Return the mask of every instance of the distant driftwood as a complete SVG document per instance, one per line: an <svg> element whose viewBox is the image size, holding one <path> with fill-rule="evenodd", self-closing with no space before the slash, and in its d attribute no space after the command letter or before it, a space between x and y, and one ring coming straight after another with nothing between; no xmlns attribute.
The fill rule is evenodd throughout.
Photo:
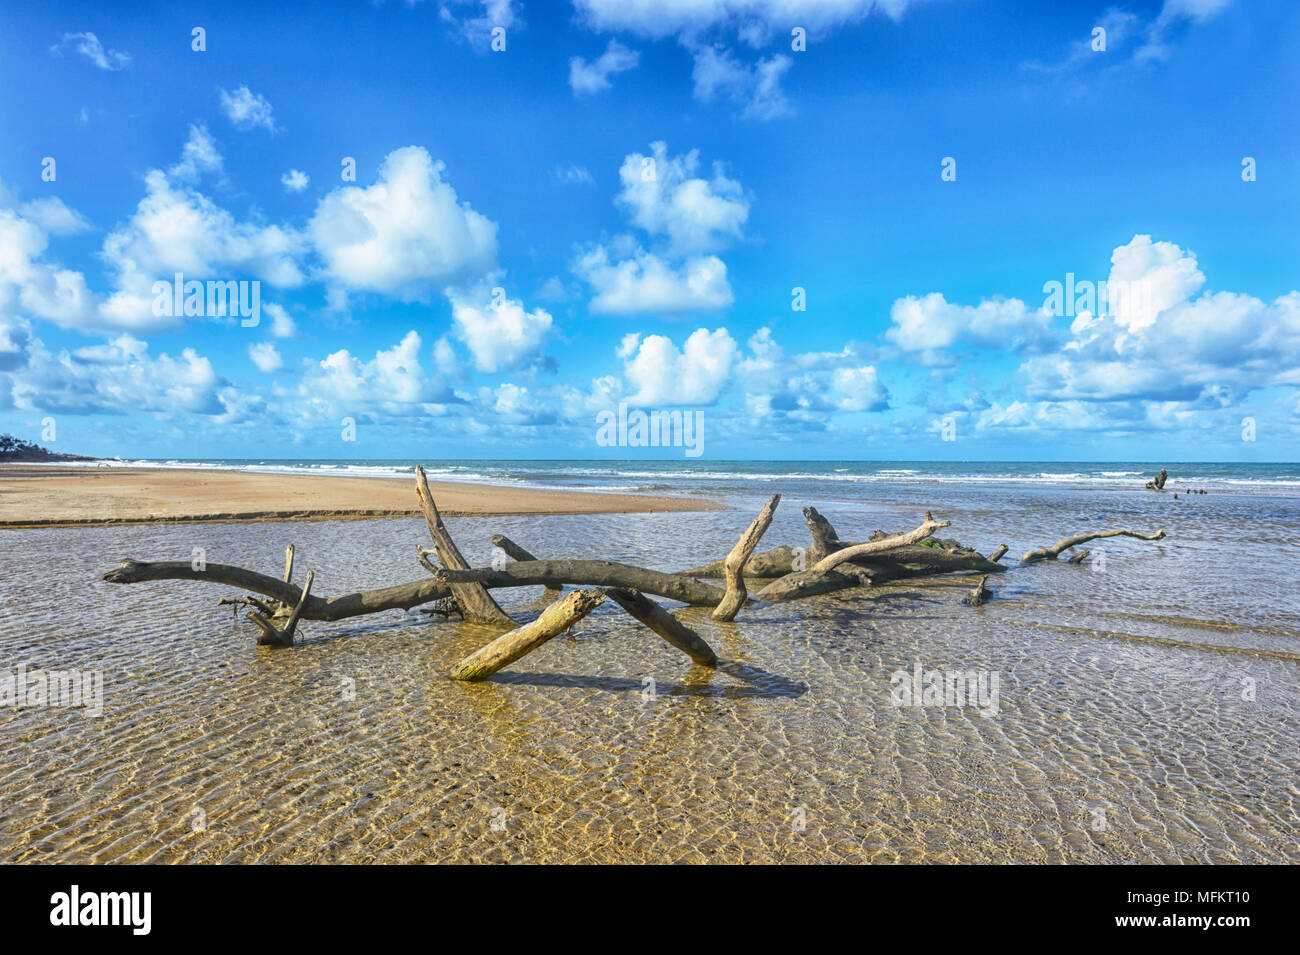
<svg viewBox="0 0 1300 955"><path fill-rule="evenodd" d="M1166 469L1162 468L1154 479L1146 483L1145 487L1152 490L1163 491L1168 477Z"/></svg>
<svg viewBox="0 0 1300 955"><path fill-rule="evenodd" d="M248 615L259 631L259 645L291 647L300 620L335 621L361 615L433 605L436 613L456 612L465 620L501 628L502 634L454 666L449 675L458 680L481 681L569 629L608 599L700 666L715 666L718 658L700 635L646 594L712 609L713 619L728 623L753 602L784 601L868 586L885 581L957 573L982 575L964 602L976 607L989 599L988 577L1009 570L998 562L1008 549L1004 543L986 557L954 540L934 538L934 532L951 525L926 514L916 529L892 535L877 531L865 542L843 541L829 521L812 506L802 511L812 541L805 549L783 545L761 553L754 551L772 522L781 495L772 496L723 560L680 572L665 572L612 561L564 558L540 559L501 534L491 541L510 560L482 568L470 567L441 520L422 468L416 468L416 492L434 547L416 546L416 558L430 575L418 581L328 598L311 594L314 573L308 573L301 588L293 584L294 547L287 547L283 579L222 563L195 566L189 561L145 563L126 559L102 578L118 585L161 580L189 580L220 584L245 590L248 595L220 602L252 608ZM495 588L544 585L549 605L531 622L519 624L501 609L489 592ZM1070 536L1047 548L1027 552L1022 564L1052 560L1085 541L1121 535L1152 541L1165 537L1163 529L1151 535L1121 529ZM1088 552L1071 556L1070 563L1082 563ZM563 593L562 587L586 588Z"/></svg>

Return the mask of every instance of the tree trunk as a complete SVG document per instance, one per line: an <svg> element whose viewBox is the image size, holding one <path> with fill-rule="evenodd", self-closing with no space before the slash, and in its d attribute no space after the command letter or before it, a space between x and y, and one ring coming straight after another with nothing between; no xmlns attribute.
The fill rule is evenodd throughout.
<svg viewBox="0 0 1300 955"><path fill-rule="evenodd" d="M672 645L688 655L697 664L712 667L717 663L716 655L705 641L693 630L687 627L665 609L639 592L624 588L609 588L604 592L622 607L625 611Z"/></svg>
<svg viewBox="0 0 1300 955"><path fill-rule="evenodd" d="M488 568L465 570L438 570L435 580L446 584L473 582L481 583L490 588L525 586L541 584L557 586L566 584L586 586L624 587L700 606L716 606L725 595L722 589L690 578L609 561L591 560L538 560L514 562L499 570Z"/></svg>
<svg viewBox="0 0 1300 955"><path fill-rule="evenodd" d="M434 542L438 558L445 568L452 570L466 570L470 566L458 549L442 521L431 494L422 466L416 466L417 495L429 530ZM504 612L480 583L452 584L451 590L465 620L493 625L514 626L515 622Z"/></svg>

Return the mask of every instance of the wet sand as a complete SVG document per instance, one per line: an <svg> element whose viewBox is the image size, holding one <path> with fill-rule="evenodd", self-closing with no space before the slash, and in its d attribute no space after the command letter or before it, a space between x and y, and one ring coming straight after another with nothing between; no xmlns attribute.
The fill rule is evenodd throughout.
<svg viewBox="0 0 1300 955"><path fill-rule="evenodd" d="M0 527L22 527L218 521L346 519L419 516L413 482L407 479L261 473L204 469L113 467L72 467L0 464ZM431 490L444 516L614 513L709 510L717 505L696 498L579 492L451 482L430 482Z"/></svg>

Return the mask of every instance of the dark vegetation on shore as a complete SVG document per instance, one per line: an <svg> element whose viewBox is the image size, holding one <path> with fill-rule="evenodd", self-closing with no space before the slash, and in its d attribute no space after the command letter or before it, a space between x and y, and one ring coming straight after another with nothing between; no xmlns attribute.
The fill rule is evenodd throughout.
<svg viewBox="0 0 1300 955"><path fill-rule="evenodd" d="M98 460L93 457L53 452L36 444L6 434L0 434L0 463L55 461L87 461Z"/></svg>

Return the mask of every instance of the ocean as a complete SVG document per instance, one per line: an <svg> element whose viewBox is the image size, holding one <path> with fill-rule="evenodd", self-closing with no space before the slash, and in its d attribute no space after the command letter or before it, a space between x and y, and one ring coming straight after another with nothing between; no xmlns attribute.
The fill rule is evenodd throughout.
<svg viewBox="0 0 1300 955"><path fill-rule="evenodd" d="M1300 862L1300 595L1293 581L1300 548L1300 466L1168 463L1168 493L1144 491L1155 463L705 462L439 462L429 466L430 478L702 496L730 505L712 512L450 518L447 525L472 564L491 561L490 535L502 533L542 557L608 558L671 571L723 557L770 493L784 497L760 548L808 543L801 507L815 505L849 541L917 526L925 509L953 524L939 533L987 553L1007 543L1006 572L989 577L994 599L979 608L962 605L970 577L907 580L797 601L749 606L729 625L694 607L677 610L723 659L716 671L698 668L608 602L578 626L479 685L447 680L448 668L496 632L411 611L302 626L294 649L257 648L252 625L216 601L236 592L186 581L114 586L99 579L119 558L184 559L201 546L208 560L279 573L288 542L323 596L422 578L413 545L429 543L421 519L16 529L0 532L5 614L0 620L0 665L101 673L103 715L46 707L0 709L0 861L201 862L694 862ZM1167 534L1160 542L1115 538L1091 542L1089 562L1019 565L1018 555L1072 534L1120 527ZM414 461L208 461L209 466L409 475ZM978 676L996 698L899 700L900 685L919 686L929 674ZM540 586L493 593L520 620L541 611Z"/></svg>

